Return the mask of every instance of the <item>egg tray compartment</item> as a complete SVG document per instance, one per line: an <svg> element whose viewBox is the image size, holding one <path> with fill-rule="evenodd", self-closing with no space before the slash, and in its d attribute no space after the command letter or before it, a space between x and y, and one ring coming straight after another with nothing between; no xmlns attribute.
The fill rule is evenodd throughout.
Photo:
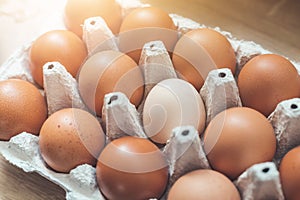
<svg viewBox="0 0 300 200"><path fill-rule="evenodd" d="M291 99L280 103L272 114L268 117L274 128L279 146L274 161L255 165L247 170L234 182L239 190L243 199L284 199L280 185L279 174L276 166L284 154L293 147L300 144L297 125L300 118L300 99ZM22 133L12 138L9 142L0 141L0 152L6 160L27 172L36 172L66 190L66 199L104 199L97 186L95 175L95 168L87 164L78 166L68 174L57 173L47 167L40 155L38 144L38 137L28 133ZM170 182L167 190L179 177L188 172L197 169L210 168L202 147L202 142L194 128L189 126L174 128L172 136L163 150L168 159L170 167ZM86 108L79 94L76 81L65 69L60 63L52 62L44 65L45 91L41 90L42 93L46 93L49 114L66 107ZM139 116L142 106L137 110L122 93L113 93L106 95L103 113L103 124L106 128L108 141L123 136L127 131L134 133L140 137L145 137ZM241 106L235 79L229 69L217 69L210 72L200 93L205 103L207 115L207 123L218 113L227 108ZM145 45L142 56L148 59L140 59L149 63L139 63L144 65L151 64L164 64L170 67L163 70L160 77L156 76L157 72L143 71L151 84L146 86L144 99L153 86L161 80L176 76L172 70L172 64L167 52L158 40ZM17 78L26 80L34 83L28 68L28 54L31 42L17 50L0 68L0 80L5 80L9 78ZM253 42L235 39L230 33L222 31L218 28L213 28L227 37L234 49L237 60L237 74L248 60L259 54L271 53ZM84 39L90 52L94 49L101 40L109 38L113 35L99 16L87 20L84 27ZM174 14L170 14L181 34L193 29L206 27L188 19ZM129 2L122 1L123 12L127 13L135 7L146 6L135 1ZM215 95L226 92L226 98L217 99ZM118 49L112 40L106 48ZM123 129L115 125L121 123L123 118ZM119 119L114 118L116 112L120 112ZM293 63L299 72L300 64ZM98 37L99 33L103 34L102 39ZM96 22L91 24L89 20Z"/></svg>

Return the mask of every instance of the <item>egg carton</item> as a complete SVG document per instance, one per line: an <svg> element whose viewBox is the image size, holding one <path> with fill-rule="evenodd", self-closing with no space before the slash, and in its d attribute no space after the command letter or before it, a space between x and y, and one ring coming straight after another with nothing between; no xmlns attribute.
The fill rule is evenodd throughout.
<svg viewBox="0 0 300 200"><path fill-rule="evenodd" d="M279 173L277 169L280 161L287 151L300 144L300 132L297 126L300 116L300 99L296 98L280 102L275 110L268 118L274 128L279 148L278 148L273 162L260 163L249 168L237 178L234 182L244 200L275 199L284 199L280 183ZM146 44L143 49L140 61L145 77L146 86L142 104L137 109L132 105L124 94L118 92L107 94L104 100L102 119L98 119L106 131L107 137L110 141L123 136L130 132L136 136L146 138L142 125L141 118L143 103L149 92L161 80L177 77L168 53L161 41L153 41ZM66 190L66 200L105 199L98 188L96 180L96 171L94 167L86 164L78 166L67 174L57 173L47 167L40 154L37 136L24 132L12 138L8 142L0 141L0 152L6 160L27 172L36 172ZM190 126L184 126L175 128L170 139L162 150L168 160L170 177L168 186L164 195L161 199L166 199L168 191L174 182L181 176L195 169L209 169L210 166L203 149L202 139L195 128ZM49 115L60 109L72 107L88 110L80 97L76 80L67 72L63 65L57 62L49 62L44 65L44 90L39 90L46 95ZM230 107L242 106L236 82L236 74L235 78L228 68L211 70L202 88L199 92L205 104L206 112L206 125L218 113ZM98 51L109 49L118 50L117 41L103 19L99 17L94 17L86 20L83 26L83 37L90 55ZM34 83L29 68L29 52L31 41L18 49L0 68L0 80L5 80L11 78L18 78ZM253 42L235 39L229 32L222 31L217 27L215 29L227 37L234 49L237 61L237 74L248 60L255 56L271 52ZM190 30L207 27L189 19L175 14L170 14L179 31L179 36ZM123 16L129 13L132 9L146 5L134 0L118 0L123 9ZM300 64L293 62L299 72ZM154 67L162 64L166 67ZM98 44L105 42L100 48ZM215 98L222 94L223 98Z"/></svg>

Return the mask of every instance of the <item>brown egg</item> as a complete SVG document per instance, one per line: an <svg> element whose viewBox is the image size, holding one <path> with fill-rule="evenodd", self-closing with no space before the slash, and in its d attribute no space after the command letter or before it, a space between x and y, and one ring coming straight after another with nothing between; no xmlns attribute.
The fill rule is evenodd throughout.
<svg viewBox="0 0 300 200"><path fill-rule="evenodd" d="M168 169L166 161L162 152L152 143L146 139L129 136L114 140L105 147L99 157L96 172L98 184L101 191L109 200L135 200L155 198L159 198L165 190L168 179Z"/></svg>
<svg viewBox="0 0 300 200"><path fill-rule="evenodd" d="M30 67L34 80L41 86L43 86L43 65L49 62L55 61L60 62L73 77L76 77L78 70L85 59L87 55L87 50L83 41L77 36L73 33L69 31L65 30L54 30L46 33L42 35L34 41L30 50L29 58L30 60Z"/></svg>
<svg viewBox="0 0 300 200"><path fill-rule="evenodd" d="M205 124L206 114L204 104L199 94L191 84L183 80L179 79L168 79L158 83L150 92L147 97L145 101L143 112L143 123L145 132L153 141L157 143L164 144L170 139L173 129L179 126L184 126L188 125L193 126L198 130L200 135L203 132Z"/></svg>
<svg viewBox="0 0 300 200"><path fill-rule="evenodd" d="M209 72L214 69L221 68L229 68L234 75L235 71L236 65L236 60L234 51L230 43L225 36L218 32L214 30L206 28L193 30L188 32L179 39L174 49L172 58L174 66L177 72L180 76L182 78L193 84L195 88L199 91L203 84Z"/></svg>
<svg viewBox="0 0 300 200"><path fill-rule="evenodd" d="M78 80L80 93L84 101L88 105L89 109L97 113L101 117L104 95L113 92L122 92L127 95L127 96L134 105L138 106L140 103L143 96L144 88L144 82L142 73L140 69L136 63L127 55L117 51L112 51L108 50L97 53L92 56L85 62L80 71Z"/></svg>
<svg viewBox="0 0 300 200"><path fill-rule="evenodd" d="M236 108L231 108L220 113L210 122L204 134L204 148L208 159L212 168L226 175L232 180L236 179L241 173L254 164L270 161L273 159L276 148L276 140L273 128L265 116L253 109L242 107L234 107Z"/></svg>
<svg viewBox="0 0 300 200"><path fill-rule="evenodd" d="M174 184L171 189L168 195L168 200L184 200L182 199L191 200L241 200L239 193L237 189L231 181L225 176L217 171L205 169L200 170L196 170L188 173L179 178Z"/></svg>
<svg viewBox="0 0 300 200"><path fill-rule="evenodd" d="M281 181L284 194L286 200L299 200L300 198L300 192L299 188L300 182L300 170L299 172L300 166L300 146L297 147L289 151L283 158L280 164L279 168Z"/></svg>
<svg viewBox="0 0 300 200"><path fill-rule="evenodd" d="M140 58L141 50L145 43L152 41L159 40L163 41L164 44L169 52L172 52L175 44L178 38L177 33L177 28L174 24L172 18L164 11L158 8L154 7L145 7L136 9L129 13L124 19L121 25L120 29L119 42L119 46L121 51L127 54L131 57L138 63Z"/></svg>
<svg viewBox="0 0 300 200"><path fill-rule="evenodd" d="M37 88L29 82L17 79L8 79L10 80L0 81L0 140L8 140L12 137L22 132L26 132L38 135L41 127L47 117L47 107L45 99L41 94Z"/></svg>
<svg viewBox="0 0 300 200"><path fill-rule="evenodd" d="M43 159L51 168L59 172L67 173L72 169L81 164L89 164L95 166L99 155L105 144L105 136L98 121L94 116L87 112L79 109L71 108L67 108L56 112L53 114L46 120L41 129L39 143L40 151Z"/></svg>
<svg viewBox="0 0 300 200"><path fill-rule="evenodd" d="M257 110L266 116L270 115L276 107L281 101L297 97L300 97L300 79L297 71L293 64L285 58L279 55L270 54L256 56L245 64L240 73L238 79L238 86L241 98L243 105Z"/></svg>
<svg viewBox="0 0 300 200"><path fill-rule="evenodd" d="M65 7L65 18L64 16L66 26L68 29L75 33L80 37L82 36L82 26L81 26L84 22L84 20L91 17L100 16L104 19L108 26L114 34L118 34L122 19L122 13L121 6L114 0L68 0Z"/></svg>

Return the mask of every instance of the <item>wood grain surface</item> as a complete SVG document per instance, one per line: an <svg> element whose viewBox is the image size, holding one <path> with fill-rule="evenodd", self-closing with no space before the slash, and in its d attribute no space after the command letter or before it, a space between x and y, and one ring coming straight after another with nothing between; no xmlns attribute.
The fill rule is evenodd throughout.
<svg viewBox="0 0 300 200"><path fill-rule="evenodd" d="M176 13L195 20L196 21L213 27L218 26L222 29L230 32L236 37L240 39L251 40L274 52L288 57L293 60L300 62L300 1L295 0L212 0L144 0L142 1L162 8L171 13ZM65 199L65 191L53 183L34 173L26 173L10 164L0 155L0 200L46 200L51 199L56 200ZM0 23L1 27L0 48L0 64L19 46L26 42L35 33L34 29L28 30L24 25L15 23L4 17L5 13L0 12ZM7 0L0 0L0 11L2 6ZM26 5L28 9L35 5ZM44 0L45 4L52 1ZM37 23L35 29L40 28Z"/></svg>

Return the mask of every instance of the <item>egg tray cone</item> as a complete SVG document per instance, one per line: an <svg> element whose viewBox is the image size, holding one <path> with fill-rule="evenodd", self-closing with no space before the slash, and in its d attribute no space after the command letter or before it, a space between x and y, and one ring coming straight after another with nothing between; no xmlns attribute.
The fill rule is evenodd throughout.
<svg viewBox="0 0 300 200"><path fill-rule="evenodd" d="M248 169L234 181L241 194L242 199L253 200L270 198L275 199L284 199L282 192L277 168L282 157L292 148L300 144L298 123L300 112L300 98L282 101L268 118L274 128L279 147L274 158L274 162L262 163L253 166ZM98 188L95 176L95 168L89 165L81 165L72 170L69 174L63 174L57 173L48 168L40 156L38 144L38 137L28 133L21 133L7 142L0 141L0 152L9 162L21 168L26 172L36 172L62 187L66 190L66 199L104 199ZM233 37L230 33L222 31L218 28L213 28L227 37L234 49L237 60L237 70L235 78L228 69L218 69L211 71L202 88L200 94L204 102L207 113L206 125L218 113L230 107L242 106L235 80L239 72L247 61L259 54L272 53L254 42L239 40ZM162 151L166 156L170 167L169 172L170 176L169 183L165 194L161 199L166 199L168 190L179 177L192 170L210 168L203 147L202 141L194 127L184 126L175 128L170 139ZM98 119L106 130L109 141L123 136L130 132L136 136L146 138L141 121L142 105L137 110L122 93L112 93L105 96L103 111L103 119ZM76 80L70 75L59 62L46 63L44 69L45 89L39 91L47 97L49 114L64 108L73 107L88 110L80 97ZM161 80L176 77L169 55L160 41L154 41L145 45L139 65L144 66L143 71L146 83L143 102L152 88ZM34 83L33 79L28 68L29 64L28 54L32 42L28 42L14 53L0 68L0 80L5 80L11 78L18 78ZM111 37L111 32L100 17L87 19L83 28L85 41L90 55L103 49L97 49L99 43L105 41ZM179 36L190 30L206 27L191 20L175 14L170 15L178 28ZM123 16L127 15L131 10L138 7L148 6L134 0L129 1L118 0L123 9ZM104 49L111 49L117 50L116 40L108 40ZM167 67L160 69L161 74L154 70L157 64L162 64ZM226 94L226 98L215 98L218 93ZM293 63L299 72L300 64ZM123 113L120 117L116 119L116 113ZM186 151L180 151L184 145Z"/></svg>
<svg viewBox="0 0 300 200"><path fill-rule="evenodd" d="M115 40L114 41L114 36L112 32L109 28L106 23L103 19L102 17L92 17L85 20L83 26L83 41L85 41L89 55L93 54L94 52L108 50L114 50L118 51L119 50ZM96 48L100 46L102 48Z"/></svg>

